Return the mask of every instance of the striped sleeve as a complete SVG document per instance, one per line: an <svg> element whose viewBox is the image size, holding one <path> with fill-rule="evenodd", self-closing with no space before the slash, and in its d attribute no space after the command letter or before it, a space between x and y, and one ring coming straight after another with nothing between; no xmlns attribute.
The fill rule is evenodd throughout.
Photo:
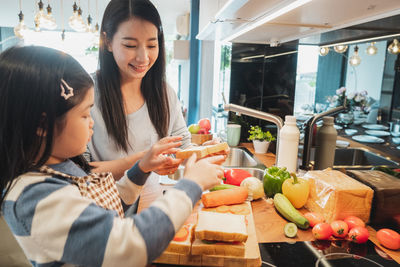
<svg viewBox="0 0 400 267"><path fill-rule="evenodd" d="M184 179L180 181L163 196L158 199L146 210L129 218L120 219L115 211L106 210L98 206L89 199L81 197L77 187L64 181L52 178L47 178L41 181L17 184L13 188L3 205L4 217L28 258L34 266L47 266L54 264L67 263L86 266L144 266L159 256L190 214L194 205L200 197L201 189L196 183Z"/></svg>
<svg viewBox="0 0 400 267"><path fill-rule="evenodd" d="M131 169L127 170L122 178L115 183L119 192L121 198L125 204L130 205L134 203L138 198L142 188L148 177L151 173L144 173L138 166L139 160Z"/></svg>

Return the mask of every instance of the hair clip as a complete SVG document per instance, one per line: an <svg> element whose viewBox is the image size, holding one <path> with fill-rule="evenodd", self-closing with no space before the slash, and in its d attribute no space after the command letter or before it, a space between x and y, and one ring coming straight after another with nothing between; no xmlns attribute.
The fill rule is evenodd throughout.
<svg viewBox="0 0 400 267"><path fill-rule="evenodd" d="M73 88L68 85L65 81L66 80L61 79L61 96L64 97L65 100L69 99L70 97L74 96L73 89ZM70 91L69 92L67 95L66 93L65 87ZM63 85L64 85L66 86L64 87Z"/></svg>

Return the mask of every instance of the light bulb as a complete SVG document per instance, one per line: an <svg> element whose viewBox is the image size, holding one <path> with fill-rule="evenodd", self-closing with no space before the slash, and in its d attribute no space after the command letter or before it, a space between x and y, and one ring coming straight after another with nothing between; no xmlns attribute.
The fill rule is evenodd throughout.
<svg viewBox="0 0 400 267"><path fill-rule="evenodd" d="M73 13L72 15L69 19L69 23L70 27L76 31L81 32L85 31L87 27L81 16L82 12L81 8L78 9L78 8L75 1L73 7Z"/></svg>
<svg viewBox="0 0 400 267"><path fill-rule="evenodd" d="M349 60L349 64L353 66L357 66L361 63L361 59L358 54L358 46L355 46L354 50L354 54L351 56Z"/></svg>
<svg viewBox="0 0 400 267"><path fill-rule="evenodd" d="M45 15L46 20L42 26L43 27L50 30L54 30L57 26L55 19L52 14L52 9L50 5L50 3L47 7L47 15Z"/></svg>
<svg viewBox="0 0 400 267"><path fill-rule="evenodd" d="M329 50L329 47L320 47L319 52L320 55L322 56L326 56L329 52L330 48Z"/></svg>
<svg viewBox="0 0 400 267"><path fill-rule="evenodd" d="M28 30L28 29L24 22L24 16L21 10L20 13L18 15L19 19L19 23L14 27L14 33L18 38L23 39L24 37L24 36Z"/></svg>
<svg viewBox="0 0 400 267"><path fill-rule="evenodd" d="M400 45L397 39L394 39L392 43L389 45L388 50L389 53L397 55L400 51Z"/></svg>
<svg viewBox="0 0 400 267"><path fill-rule="evenodd" d="M372 55L373 55L377 54L378 50L379 49L375 46L375 42L371 42L371 44L367 47L366 52L367 54Z"/></svg>
<svg viewBox="0 0 400 267"><path fill-rule="evenodd" d="M43 6L43 2L40 0L38 4L39 10L36 14L34 18L35 26L39 27L39 28L43 26L47 23L47 19L45 13L44 15Z"/></svg>
<svg viewBox="0 0 400 267"><path fill-rule="evenodd" d="M346 45L338 45L334 46L334 51L338 53L343 53L347 51L348 46Z"/></svg>

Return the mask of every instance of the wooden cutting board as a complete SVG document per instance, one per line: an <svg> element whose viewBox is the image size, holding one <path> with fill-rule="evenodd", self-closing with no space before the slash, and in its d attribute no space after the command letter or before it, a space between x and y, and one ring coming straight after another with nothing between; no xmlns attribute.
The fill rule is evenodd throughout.
<svg viewBox="0 0 400 267"><path fill-rule="evenodd" d="M175 253L168 252L164 252L159 258L154 261L154 263L160 263L176 265L208 266L224 266L241 267L245 266L250 267L257 266L261 266L261 258L259 249L251 206L249 202L245 202L248 208L249 213L245 215L248 223L247 226L248 238L245 244L245 253L244 257L227 256L217 255L186 255ZM196 218L197 212L203 208L202 204L195 206L191 219ZM238 205L230 205L233 206L240 206Z"/></svg>
<svg viewBox="0 0 400 267"><path fill-rule="evenodd" d="M256 231L259 243L283 242L287 242L291 243L299 241L310 241L315 240L312 234L311 229L305 230L298 229L297 237L291 238L287 238L284 234L284 225L289 222L278 214L274 207L272 199L267 199L263 198L252 202L253 212L257 214L254 219L257 226ZM304 214L308 210L304 209L300 209L300 212Z"/></svg>

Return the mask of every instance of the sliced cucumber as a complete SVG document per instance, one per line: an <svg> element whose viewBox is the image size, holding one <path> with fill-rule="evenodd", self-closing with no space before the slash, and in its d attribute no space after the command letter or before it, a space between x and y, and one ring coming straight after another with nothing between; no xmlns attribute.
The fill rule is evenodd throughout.
<svg viewBox="0 0 400 267"><path fill-rule="evenodd" d="M284 227L284 232L285 236L290 237L288 238L292 238L296 236L297 235L297 231L298 229L296 225L296 224L289 222L291 223L287 223Z"/></svg>

